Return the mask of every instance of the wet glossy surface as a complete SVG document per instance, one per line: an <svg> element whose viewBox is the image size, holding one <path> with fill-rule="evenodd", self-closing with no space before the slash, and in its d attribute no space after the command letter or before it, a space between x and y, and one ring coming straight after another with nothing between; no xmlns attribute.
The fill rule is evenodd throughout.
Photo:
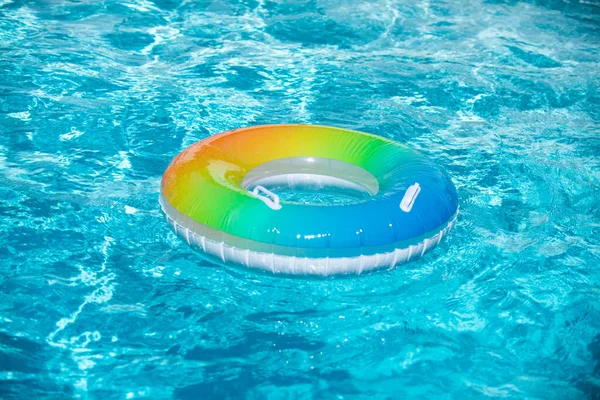
<svg viewBox="0 0 600 400"><path fill-rule="evenodd" d="M186 149L171 162L162 179L161 194L167 204L192 221L216 230L219 235L214 240L220 243L222 232L246 240L300 250L299 256L312 257L311 249L348 250L347 256L378 253L374 246L389 246L393 250L396 243L432 237L455 217L458 209L458 199L455 186L444 170L426 157L405 145L373 135L338 128L312 125L264 125L225 132L194 144ZM293 203L283 199L276 209L266 205L273 201L257 194L251 195L243 186L243 179L256 168L278 159L303 157L307 155L344 162L366 170L376 177L381 190L371 198L351 204L331 203L327 206L310 203ZM422 189L413 210L405 211L400 205L409 187L418 181ZM170 216L180 224L187 227L187 223Z"/></svg>

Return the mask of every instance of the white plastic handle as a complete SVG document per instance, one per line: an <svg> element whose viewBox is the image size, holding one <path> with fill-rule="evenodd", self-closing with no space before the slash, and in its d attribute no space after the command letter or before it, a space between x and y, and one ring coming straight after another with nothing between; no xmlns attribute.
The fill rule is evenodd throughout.
<svg viewBox="0 0 600 400"><path fill-rule="evenodd" d="M408 187L402 200L400 204L400 209L405 212L410 212L412 208L417 197L421 190L419 183L415 182L414 184Z"/></svg>
<svg viewBox="0 0 600 400"><path fill-rule="evenodd" d="M278 210L282 208L282 207L279 201L279 196L262 186L258 185L250 192L254 197L259 199L265 203L268 207L274 210ZM262 191L265 195L260 194Z"/></svg>

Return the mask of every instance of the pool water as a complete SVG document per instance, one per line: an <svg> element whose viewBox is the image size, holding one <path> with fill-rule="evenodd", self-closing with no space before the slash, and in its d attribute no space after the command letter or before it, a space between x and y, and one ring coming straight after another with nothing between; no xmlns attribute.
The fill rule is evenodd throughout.
<svg viewBox="0 0 600 400"><path fill-rule="evenodd" d="M139 0L112 1L0 0L0 398L163 399L256 398L285 399L430 399L457 398L600 399L600 4L595 1L372 1L233 1ZM459 191L461 210L456 227L440 246L421 260L396 268L351 278L293 279L209 265L171 232L158 206L160 178L171 159L189 144L221 131L255 124L292 122L331 125L375 133L415 147L446 167Z"/></svg>

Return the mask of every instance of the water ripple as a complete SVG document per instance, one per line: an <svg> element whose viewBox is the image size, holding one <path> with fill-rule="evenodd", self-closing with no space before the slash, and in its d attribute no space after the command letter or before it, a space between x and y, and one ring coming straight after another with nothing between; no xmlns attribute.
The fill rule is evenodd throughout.
<svg viewBox="0 0 600 400"><path fill-rule="evenodd" d="M600 272L600 117L599 39L600 7L594 1L510 2L492 0L454 3L387 1L375 2L319 0L306 2L145 0L76 2L0 0L0 357L0 398L316 398L482 398L598 398L600 365ZM460 192L461 212L454 232L430 256L402 267L356 278L294 279L216 267L202 260L168 229L157 203L161 175L171 158L191 143L221 131L254 124L293 122L327 124L367 131L407 143L446 166Z"/></svg>

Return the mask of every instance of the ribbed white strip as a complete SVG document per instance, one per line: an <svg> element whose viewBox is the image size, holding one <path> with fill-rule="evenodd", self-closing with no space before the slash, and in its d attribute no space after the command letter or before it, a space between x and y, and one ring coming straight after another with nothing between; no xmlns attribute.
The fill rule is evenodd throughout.
<svg viewBox="0 0 600 400"><path fill-rule="evenodd" d="M166 217L169 223L180 237L187 241L188 237L191 246L200 249L208 255L225 262L225 251L228 255L227 263L262 269L276 273L304 275L308 274L325 276L330 275L354 273L356 274L380 268L392 268L400 264L417 259L437 245L440 241L452 228L456 220L456 215L449 224L435 235L416 244L389 252L371 255L361 255L353 257L331 257L311 258L279 255L271 253L258 252L230 246L222 242L216 242L203 236L198 235L192 231L178 224L173 219Z"/></svg>

